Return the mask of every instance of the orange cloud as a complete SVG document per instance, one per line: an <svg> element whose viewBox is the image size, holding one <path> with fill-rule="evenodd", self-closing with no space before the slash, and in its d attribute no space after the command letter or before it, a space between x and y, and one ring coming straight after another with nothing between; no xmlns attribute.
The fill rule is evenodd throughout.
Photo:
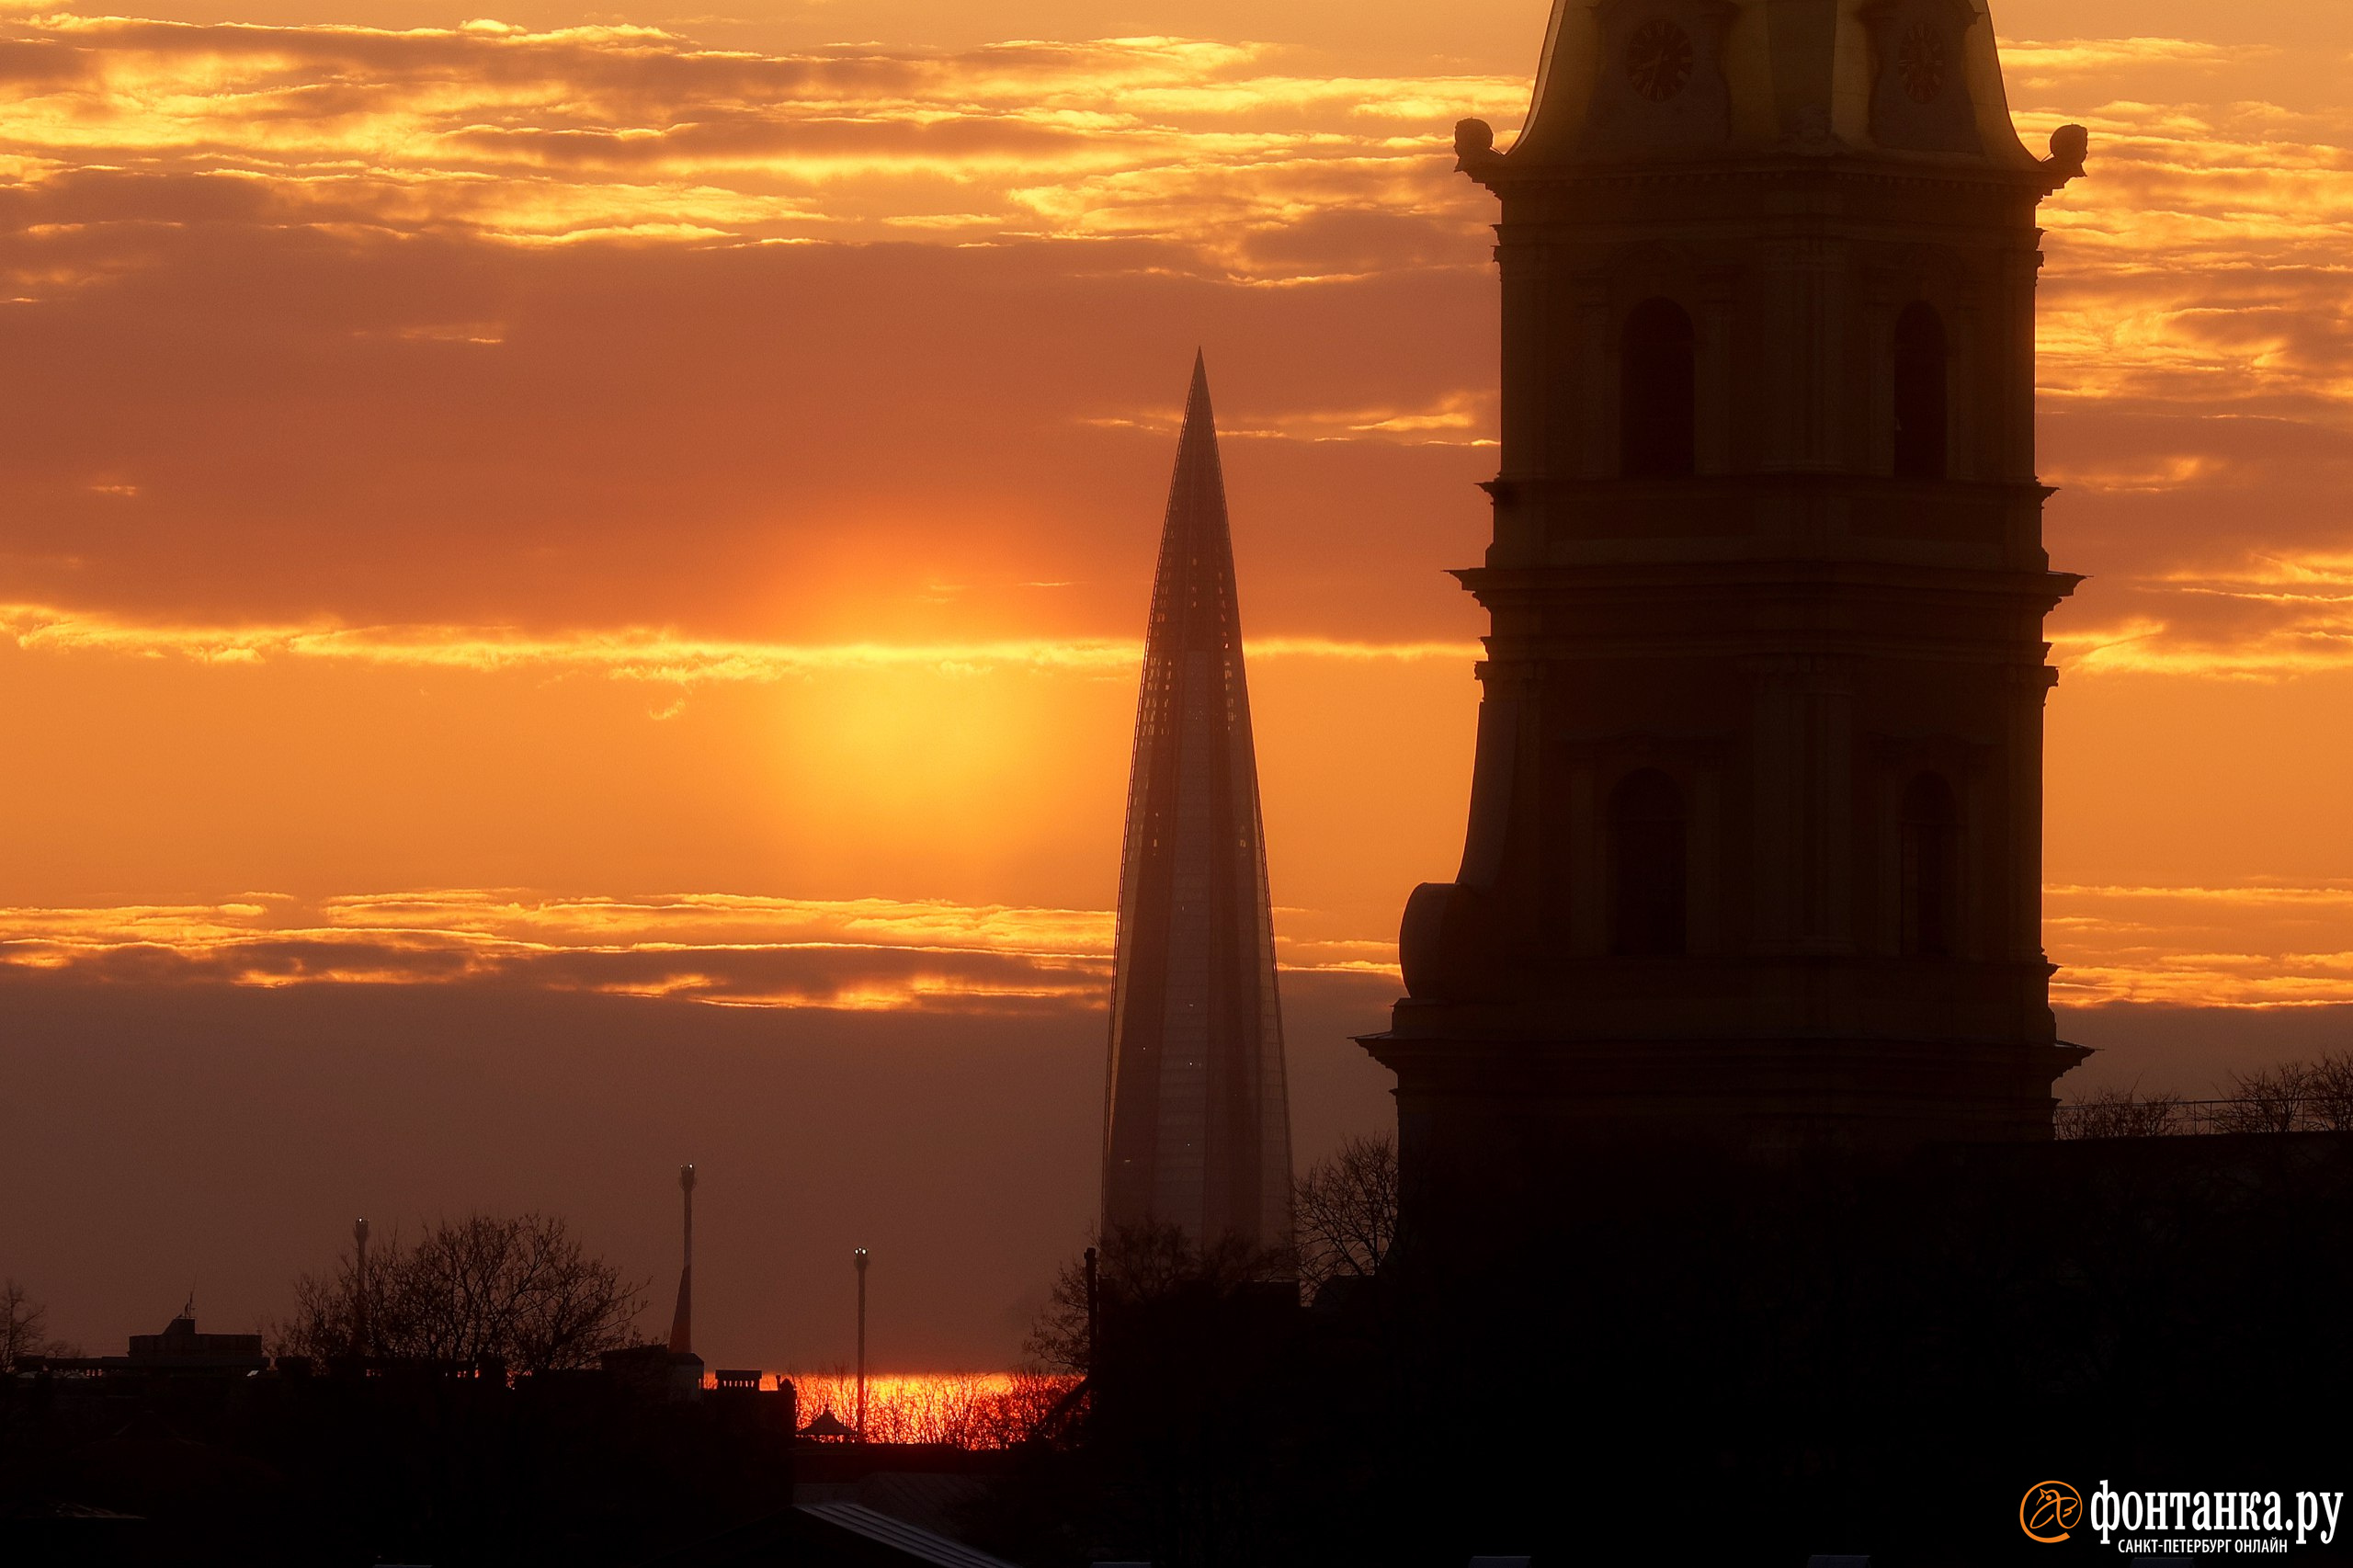
<svg viewBox="0 0 2353 1568"><path fill-rule="evenodd" d="M1267 422L1221 425L1222 440L1270 440L1317 443L1386 438L1410 445L1495 448L1501 444L1491 434L1497 427L1499 404L1494 391L1452 391L1419 406L1335 410L1305 409L1286 411ZM1168 410L1152 410L1127 415L1097 415L1084 422L1097 427L1147 431L1175 439L1180 421Z"/></svg>
<svg viewBox="0 0 2353 1568"><path fill-rule="evenodd" d="M2276 51L2180 44L2178 57L2211 68L2181 88L2212 96L2192 100L2107 97L2119 85L2107 73L2177 41L2139 40L2120 45L2013 46L2007 55L2029 62L2012 81L2022 130L2033 135L2072 119L2091 129L2095 154L2090 175L2044 207L2053 264L2046 275L2040 376L2051 398L2286 415L2343 427L2353 382L2353 315L2344 303L2353 237L2353 118L2337 103L2297 110L2276 102ZM2142 74L2131 85L2142 95L2158 84Z"/></svg>
<svg viewBox="0 0 2353 1568"><path fill-rule="evenodd" d="M2083 675L2120 674L2276 680L2353 669L2353 556L2326 551L2305 556L2256 555L2234 565L2200 570L2179 569L2132 582L2126 588L2143 613L2105 627L2068 629L2052 633L2052 648L2063 668Z"/></svg>
<svg viewBox="0 0 2353 1568"><path fill-rule="evenodd" d="M1109 974L1114 923L1110 913L877 899L823 901L700 892L643 899L547 896L517 890L432 890L325 898L310 904L284 894L255 893L215 904L0 909L0 967L142 984L218 983L271 988L306 984L441 984L496 982L726 1006L939 1012L1101 1006ZM1281 944L1285 970L1394 976L1392 943L1324 939Z"/></svg>
<svg viewBox="0 0 2353 1568"><path fill-rule="evenodd" d="M868 642L814 645L699 640L654 631L580 631L564 637L535 636L508 630L440 626L347 628L324 622L306 627L212 627L153 625L39 606L0 604L0 632L28 652L179 658L200 665L250 666L281 659L485 673L535 669L682 686L704 683L767 683L844 671L915 670L949 676L1016 669L1130 677L1142 662L1141 641L1076 639L938 644ZM1482 656L1479 643L1423 640L1381 642L1277 635L1247 643L1251 659L1335 659L1347 662L1439 660L1463 664Z"/></svg>
<svg viewBox="0 0 2353 1568"><path fill-rule="evenodd" d="M537 32L494 23L398 31L356 27L203 26L57 15L21 20L1 124L19 178L40 183L79 168L184 170L213 182L251 183L290 222L458 229L527 245L601 240L732 244L818 239L1177 236L1215 252L1239 274L1297 272L1252 252L1247 239L1335 210L1402 211L1429 207L1447 177L1443 130L1461 112L1507 112L1524 100L1525 84L1509 76L1331 77L1288 69L1281 50L1171 37L1007 44L957 53L847 46L796 56L711 50L655 28L597 25Z"/></svg>
<svg viewBox="0 0 2353 1568"><path fill-rule="evenodd" d="M518 890L433 890L328 898L308 904L282 894L256 893L216 904L0 909L0 966L129 983L277 986L327 983L438 984L495 982L730 1006L950 1012L1029 1007L1100 1007L1114 934L1108 912L878 899L824 901L701 892L636 899L537 894ZM2046 890L2048 946L2062 970L2053 996L2076 1006L2126 1002L2256 1008L2353 1004L2353 881L2201 886L2056 885ZM1280 941L1284 971L1395 979L1393 945L1386 939L1326 936ZM1278 926L1318 924L1312 911L1278 910Z"/></svg>
<svg viewBox="0 0 2353 1568"><path fill-rule="evenodd" d="M646 901L540 898L510 892L460 891L327 899L311 907L279 895L256 895L216 905L0 910L0 964L135 983L208 983L265 987L324 983L449 983L503 981L550 989L678 999L719 1006L945 1011L1098 1005L1109 961L1108 917L1098 914L866 900L837 903L697 894Z"/></svg>
<svg viewBox="0 0 2353 1568"><path fill-rule="evenodd" d="M2234 886L2055 886L2046 890L2046 943L2062 970L2052 984L2053 1001L2078 1006L2125 1003L2253 1008L2339 1006L2353 1002L2353 881L2301 885L2254 883Z"/></svg>

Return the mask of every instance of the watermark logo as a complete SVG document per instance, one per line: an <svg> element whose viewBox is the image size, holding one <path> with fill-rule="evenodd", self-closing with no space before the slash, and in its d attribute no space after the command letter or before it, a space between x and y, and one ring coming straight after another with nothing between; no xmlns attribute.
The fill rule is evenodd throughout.
<svg viewBox="0 0 2353 1568"><path fill-rule="evenodd" d="M2120 1533L2120 1551L2141 1555L2230 1549L2239 1552L2285 1552L2291 1544L2302 1547L2315 1537L2323 1546L2334 1543L2346 1493L2257 1491L2117 1491L2104 1479L2091 1500L2089 1526L2105 1545Z"/></svg>
<svg viewBox="0 0 2353 1568"><path fill-rule="evenodd" d="M2347 1494L2336 1492L2117 1490L2105 1479L2088 1502L2073 1484L2053 1480L2035 1483L2020 1499L2017 1519L2028 1539L2044 1545L2068 1541L2080 1528L2126 1556L2208 1553L2283 1554L2314 1540L2325 1546L2335 1543Z"/></svg>
<svg viewBox="0 0 2353 1568"><path fill-rule="evenodd" d="M2076 1488L2061 1481L2043 1481L2028 1489L2019 1506L2019 1524L2029 1540L2045 1544L2055 1544L2069 1540L2083 1513L2083 1500Z"/></svg>

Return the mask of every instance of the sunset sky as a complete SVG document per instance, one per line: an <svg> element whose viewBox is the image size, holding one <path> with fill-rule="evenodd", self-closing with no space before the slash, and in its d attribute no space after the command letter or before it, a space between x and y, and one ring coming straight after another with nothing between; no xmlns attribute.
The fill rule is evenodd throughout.
<svg viewBox="0 0 2353 1568"><path fill-rule="evenodd" d="M1092 1211L1104 990L1142 618L1186 374L1205 349L1223 429L1305 1159L1383 1115L1385 1081L1343 1038L1381 1024L1404 896L1459 857L1473 724L1475 607L1442 571L1477 559L1495 424L1492 199L1449 171L1455 119L1519 122L1545 2L771 0L733 16L347 0L148 0L130 17L0 0L0 1260L97 1349L176 1308L193 1273L228 1320L281 1312L287 1275L328 1261L350 1218L529 1203L566 1210L646 1275L671 1270L668 1169L697 1157L742 1289L698 1288L724 1358L779 1365L847 1354L812 1264L865 1238L927 1304L891 1306L910 1364L1002 1364L1025 1306ZM2053 565L2091 578L2052 624L2063 678L2050 706L2048 937L2070 1036L2109 1048L2091 1072L2205 1089L2197 1051L2337 1025L2353 966L2353 6L2325 0L1995 0L2012 105L2030 146L2066 120L2092 129L2092 173L2046 206L2041 426Z"/></svg>

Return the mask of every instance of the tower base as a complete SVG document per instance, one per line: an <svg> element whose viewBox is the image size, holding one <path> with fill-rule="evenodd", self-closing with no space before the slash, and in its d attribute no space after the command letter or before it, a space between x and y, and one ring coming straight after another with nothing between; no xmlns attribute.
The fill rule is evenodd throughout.
<svg viewBox="0 0 2353 1568"><path fill-rule="evenodd" d="M1704 1146L1735 1158L1773 1159L1828 1150L1901 1154L1931 1143L2047 1142L2052 1135L2055 1080L2089 1056L2088 1049L2066 1044L1834 1039L1636 1040L1552 1040L1393 1030L1358 1041L1397 1074L1402 1151L1483 1165L1519 1158L1544 1165L1622 1157L1646 1147ZM1415 1003L1399 1007L1401 1023Z"/></svg>
<svg viewBox="0 0 2353 1568"><path fill-rule="evenodd" d="M1714 1210L1734 1195L1865 1182L1938 1145L2049 1143L2053 1136L2053 1082L2091 1052L2069 1044L1829 1039L1638 1040L1525 1038L1443 1029L1463 1008L1402 1002L1392 1031L1358 1040L1398 1077L1400 1261L1470 1284L1508 1257L1525 1257L1591 1225L1643 1224L1646 1216Z"/></svg>

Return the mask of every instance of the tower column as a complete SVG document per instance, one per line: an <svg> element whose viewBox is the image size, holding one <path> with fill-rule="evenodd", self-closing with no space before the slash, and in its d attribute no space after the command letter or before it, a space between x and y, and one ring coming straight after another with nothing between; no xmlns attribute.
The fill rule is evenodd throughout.
<svg viewBox="0 0 2353 1568"><path fill-rule="evenodd" d="M2041 703L2052 677L2040 622L2077 581L2049 567L2033 472L2035 209L2082 167L2083 135L2063 131L2038 159L2009 127L1986 0L1557 0L1531 119L1506 152L1475 121L1458 130L1460 166L1500 199L1503 448L1486 562L1459 574L1492 617L1464 860L1457 880L1415 890L1400 937L1406 995L1369 1049L1398 1073L1403 1154L1416 1187L1495 1210L1563 1167L1672 1145L1746 1160L1825 1146L1892 1155L1938 1141L2048 1139L2053 1082L2084 1054L2056 1040L2040 937Z"/></svg>

